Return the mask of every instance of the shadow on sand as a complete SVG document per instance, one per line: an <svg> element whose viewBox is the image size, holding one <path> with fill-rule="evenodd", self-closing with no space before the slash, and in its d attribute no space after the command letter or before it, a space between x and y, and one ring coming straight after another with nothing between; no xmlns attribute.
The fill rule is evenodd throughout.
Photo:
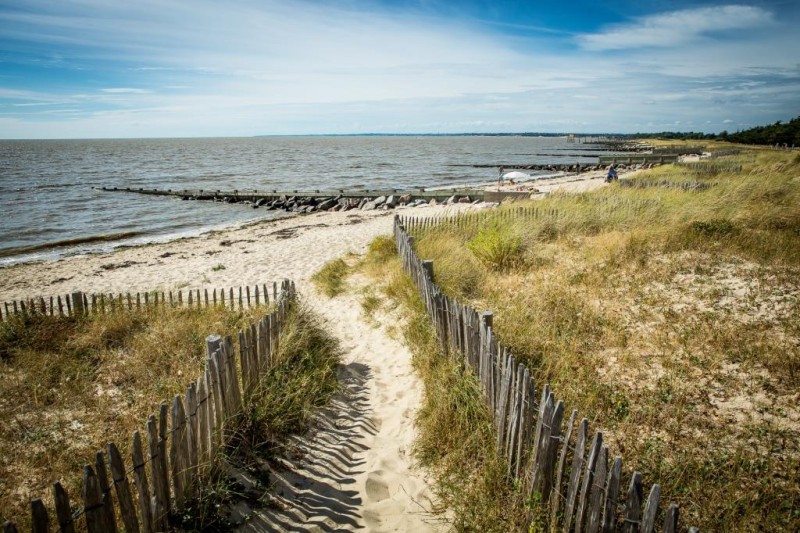
<svg viewBox="0 0 800 533"><path fill-rule="evenodd" d="M278 531L323 532L361 529L363 525L359 511L363 503L355 486L355 477L364 473L364 460L357 457L368 448L363 443L364 436L377 434L377 430L371 422L367 383L371 376L370 367L356 362L340 366L338 374L342 389L332 400L331 405L317 413L312 429L305 435L292 437L287 447L289 451L272 464L262 463L263 472L254 477L247 474L236 475L250 493L261 490L260 497L237 503L232 510L232 520L239 525L237 531L255 532ZM263 485L254 478L269 479Z"/></svg>

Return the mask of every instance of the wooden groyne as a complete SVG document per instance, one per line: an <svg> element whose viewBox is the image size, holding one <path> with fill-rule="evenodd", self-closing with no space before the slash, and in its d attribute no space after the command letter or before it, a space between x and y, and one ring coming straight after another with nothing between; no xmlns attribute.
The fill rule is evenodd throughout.
<svg viewBox="0 0 800 533"><path fill-rule="evenodd" d="M236 189L227 191L194 189L156 189L101 187L95 189L107 192L123 192L157 196L167 196L178 197L184 200L200 200L230 203L249 203L253 208L278 209L295 212L332 211L359 209L384 209L407 205L419 205L432 202L447 203L484 201L484 190L477 188L460 188L427 190L423 188L414 190L382 189L376 190L368 189L347 191L343 189L332 191L315 190L311 191L245 190Z"/></svg>

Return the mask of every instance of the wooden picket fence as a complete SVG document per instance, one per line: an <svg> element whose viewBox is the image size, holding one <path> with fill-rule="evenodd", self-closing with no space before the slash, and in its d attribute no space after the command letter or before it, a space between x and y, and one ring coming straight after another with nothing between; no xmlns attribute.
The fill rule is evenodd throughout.
<svg viewBox="0 0 800 533"><path fill-rule="evenodd" d="M240 309L254 305L270 304L269 289L266 284L250 286L224 289L203 289L191 289L172 291L156 291L140 293L124 293L114 294L74 292L64 296L35 297L3 303L0 307L0 320L7 320L13 315L37 314L52 316L72 316L76 314L90 314L103 313L119 309L139 309L145 306L182 306L197 307L221 305ZM278 298L278 285L273 283L273 298Z"/></svg>
<svg viewBox="0 0 800 533"><path fill-rule="evenodd" d="M156 415L149 415L143 436L138 430L133 433L130 462L126 464L116 444L110 442L105 450L97 451L94 465L86 464L83 470L82 505L75 513L67 492L58 481L52 487L54 509L49 512L42 498L31 502L32 532L87 530L91 533L115 532L121 529L128 533L167 531L171 517L180 515L202 485L210 480L221 464L219 450L227 443L230 420L240 413L256 389L262 375L275 365L282 329L296 295L294 283L285 279L274 294L274 310L238 334L238 350L234 350L233 338L211 335L206 338L207 360L205 372L188 385L185 395L176 395L169 404L163 401ZM4 533L17 532L15 524L7 520L3 526Z"/></svg>
<svg viewBox="0 0 800 533"><path fill-rule="evenodd" d="M500 209L484 209L462 213L428 216L430 217L399 217L408 231L420 234L435 229L440 229L449 227L457 229L474 228L479 228L490 222L496 221L502 223L514 220L525 220L558 219L563 217L563 213L557 209L519 206Z"/></svg>
<svg viewBox="0 0 800 533"><path fill-rule="evenodd" d="M414 280L435 328L441 350L458 358L464 368L474 372L482 387L487 405L493 414L497 451L508 459L508 477L518 482L549 511L548 523L550 531L653 533L659 515L660 485L653 484L644 500L644 487L641 473L633 472L626 493L622 485L622 458L611 458L600 431L590 435L588 419L584 418L578 423L578 411L574 409L564 425L565 405L546 384L541 388L537 404L537 391L529 369L517 361L511 351L497 342L492 327L492 312L480 312L444 294L434 282L433 262L421 260L414 251L414 237L410 236L407 228L428 227L425 220L405 219L395 216L394 237L404 270ZM661 532L673 533L678 530L679 507L672 503L663 514Z"/></svg>

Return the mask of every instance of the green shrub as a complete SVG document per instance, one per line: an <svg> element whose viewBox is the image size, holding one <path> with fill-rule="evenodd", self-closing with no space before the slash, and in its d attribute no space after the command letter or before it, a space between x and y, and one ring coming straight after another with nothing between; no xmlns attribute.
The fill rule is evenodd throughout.
<svg viewBox="0 0 800 533"><path fill-rule="evenodd" d="M507 270L521 263L524 252L521 237L510 229L498 223L494 223L482 229L467 242L467 248L485 265L495 270Z"/></svg>

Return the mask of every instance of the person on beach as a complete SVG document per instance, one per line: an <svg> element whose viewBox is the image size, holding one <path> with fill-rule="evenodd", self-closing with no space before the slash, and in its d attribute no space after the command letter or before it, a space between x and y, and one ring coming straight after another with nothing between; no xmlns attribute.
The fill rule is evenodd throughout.
<svg viewBox="0 0 800 533"><path fill-rule="evenodd" d="M613 181L618 179L618 177L616 169L616 164L613 164L609 166L608 172L606 177L606 181L607 183L611 183Z"/></svg>
<svg viewBox="0 0 800 533"><path fill-rule="evenodd" d="M498 172L498 186L503 186L504 184L504 166L500 165Z"/></svg>

